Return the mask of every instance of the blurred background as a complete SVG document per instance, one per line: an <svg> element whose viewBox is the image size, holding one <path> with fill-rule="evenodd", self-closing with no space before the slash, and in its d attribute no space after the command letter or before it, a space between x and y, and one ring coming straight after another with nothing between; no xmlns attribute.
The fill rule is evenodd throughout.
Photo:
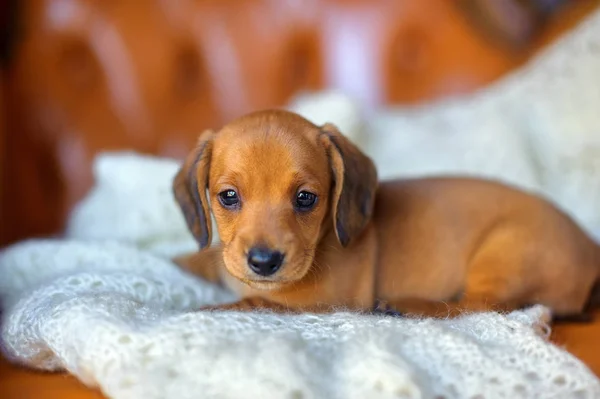
<svg viewBox="0 0 600 399"><path fill-rule="evenodd" d="M287 105L298 93L336 90L355 99L366 110L390 106L408 107L471 94L521 66L599 7L599 0L101 0L0 0L0 211L0 247L27 237L61 234L69 212L93 185L92 162L98 152L123 149L167 157L184 158L201 129L216 128L234 117L253 110Z"/></svg>

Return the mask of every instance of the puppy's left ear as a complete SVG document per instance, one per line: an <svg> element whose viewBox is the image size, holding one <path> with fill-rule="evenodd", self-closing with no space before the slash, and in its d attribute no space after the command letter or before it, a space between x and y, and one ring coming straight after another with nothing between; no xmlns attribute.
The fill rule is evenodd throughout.
<svg viewBox="0 0 600 399"><path fill-rule="evenodd" d="M189 154L186 158L183 165L174 178L172 187L176 199L185 217L189 229L202 249L210 245L212 236L212 226L209 205L207 195L208 178L212 151L212 146L214 131L208 130L201 134L194 149Z"/></svg>
<svg viewBox="0 0 600 399"><path fill-rule="evenodd" d="M339 242L345 247L356 237L360 235L370 220L373 210L376 190L378 185L376 169L371 159L364 154L340 132L335 125L329 123L321 126L321 141L324 145L329 157L334 179L333 195L331 204L335 230Z"/></svg>

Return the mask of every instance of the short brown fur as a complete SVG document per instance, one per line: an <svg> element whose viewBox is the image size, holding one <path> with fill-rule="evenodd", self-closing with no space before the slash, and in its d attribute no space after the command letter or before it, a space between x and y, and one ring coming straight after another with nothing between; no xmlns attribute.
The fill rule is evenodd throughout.
<svg viewBox="0 0 600 399"><path fill-rule="evenodd" d="M190 228L200 245L200 252L176 259L177 263L211 281L221 283L239 294L242 301L211 308L236 310L264 308L280 311L328 311L339 308L368 312L380 303L399 312L434 316L446 316L474 310L511 310L536 303L548 305L558 317L584 313L591 290L600 275L600 249L568 216L540 197L494 182L480 179L453 177L398 180L378 183L374 164L332 125L317 126L295 114L279 110L267 110L250 114L233 121L217 132L208 131L202 134L174 181L174 191ZM277 273L267 277L254 274L247 265L247 251L254 245L268 246L285 254L285 261ZM298 212L292 205L296 194L303 189L317 194L317 203L310 212ZM218 194L225 190L236 190L241 200L239 209L227 209L219 203ZM211 247L210 209L215 216L221 243Z"/></svg>

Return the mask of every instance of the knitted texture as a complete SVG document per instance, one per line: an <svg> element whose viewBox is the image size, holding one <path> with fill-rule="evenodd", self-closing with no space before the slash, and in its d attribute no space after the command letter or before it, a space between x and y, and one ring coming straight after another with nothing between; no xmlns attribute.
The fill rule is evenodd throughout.
<svg viewBox="0 0 600 399"><path fill-rule="evenodd" d="M102 179L73 216L70 240L30 240L5 249L0 256L0 301L3 305L2 348L9 359L33 367L49 370L66 369L88 385L99 387L107 396L117 398L360 398L592 398L600 396L600 381L579 360L547 341L548 310L540 306L506 315L491 313L466 314L455 320L404 319L339 311L328 315L279 315L266 312L207 312L193 311L204 304L231 302L235 296L181 271L163 255L179 250L166 248L184 234L177 228L174 199L158 194L168 182L142 187L135 193L125 175L138 173L142 165L157 176L168 177L174 166L163 160L125 154L98 159L121 179ZM105 206L127 217L122 220L102 217L107 213ZM151 217L143 217L151 204L161 211ZM118 231L110 242L109 231ZM121 201L110 201L115 194Z"/></svg>
<svg viewBox="0 0 600 399"><path fill-rule="evenodd" d="M544 308L537 307L503 316L493 313L471 314L455 320L413 320L339 312L329 315L278 315L269 313L197 312L192 310L203 304L233 300L230 295L183 273L167 261L131 247L112 243L85 243L70 241L30 241L15 246L3 252L0 261L3 278L0 292L7 309L2 331L4 350L11 359L38 368L52 370L66 368L87 384L100 387L107 396L118 398L230 398L251 397L276 398L428 398L440 395L449 398L527 398L532 397L591 398L600 396L600 383L585 366L569 354L550 344L539 334L548 315Z"/></svg>
<svg viewBox="0 0 600 399"><path fill-rule="evenodd" d="M175 160L141 155L130 152L100 153L94 161L93 171L96 184L84 200L75 207L67 224L66 236L89 240L114 240L132 245L168 257L197 250L198 246L188 230L182 213L173 200L172 181L182 162ZM212 230L217 234L216 228Z"/></svg>

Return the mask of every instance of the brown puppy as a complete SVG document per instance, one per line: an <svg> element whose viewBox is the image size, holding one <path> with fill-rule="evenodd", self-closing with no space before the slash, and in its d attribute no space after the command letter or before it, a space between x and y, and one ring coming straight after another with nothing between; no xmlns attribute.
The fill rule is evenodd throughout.
<svg viewBox="0 0 600 399"><path fill-rule="evenodd" d="M319 127L295 114L284 111L262 111L238 118L217 132L205 131L174 180L174 191L189 226L200 246L200 252L177 260L182 265L214 282L220 282L244 297L239 303L217 307L224 309L245 309L259 307L295 311L327 311L336 307L368 311L381 302L400 312L447 316L461 310L509 310L536 303L548 305L558 316L576 315L583 311L600 272L600 249L571 219L547 202L537 197L494 182L465 178L437 178L402 180L378 183L374 164L330 124ZM221 244L211 247L210 209L215 215Z"/></svg>

